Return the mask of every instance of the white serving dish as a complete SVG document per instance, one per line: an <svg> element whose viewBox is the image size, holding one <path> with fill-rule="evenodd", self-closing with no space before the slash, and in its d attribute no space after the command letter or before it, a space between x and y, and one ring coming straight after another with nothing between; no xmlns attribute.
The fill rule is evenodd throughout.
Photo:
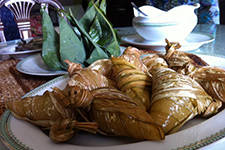
<svg viewBox="0 0 225 150"><path fill-rule="evenodd" d="M135 17L134 17L132 22L133 26L138 34L146 40L152 41L156 42L165 41L166 37L169 41L179 42L183 41L192 31L197 24L198 19L194 11L195 9L199 8L200 4L195 4L197 5L184 5L178 6L173 8L168 11L163 11L151 6L144 6L140 7L141 10L147 14L148 14L148 16L144 16L139 13L137 13L136 9L134 12ZM149 9L146 8L149 7Z"/></svg>

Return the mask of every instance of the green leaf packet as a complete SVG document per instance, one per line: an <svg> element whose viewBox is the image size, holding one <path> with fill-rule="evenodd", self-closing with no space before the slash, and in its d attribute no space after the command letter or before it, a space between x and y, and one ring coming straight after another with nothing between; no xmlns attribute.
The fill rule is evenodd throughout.
<svg viewBox="0 0 225 150"><path fill-rule="evenodd" d="M106 53L110 58L112 55L116 57L120 55L120 48L118 38L116 33L111 24L107 19L105 16L106 12L106 1L104 0L98 0L94 3L93 1L90 1L88 10L86 12L80 20L79 22L81 26L85 29L86 32L88 32L93 41L97 43Z"/></svg>
<svg viewBox="0 0 225 150"><path fill-rule="evenodd" d="M61 64L66 67L68 66L64 61L64 60L68 60L72 62L83 64L86 59L86 54L83 42L81 41L79 36L77 35L64 17L60 17L60 22L59 26L60 32L60 56Z"/></svg>
<svg viewBox="0 0 225 150"><path fill-rule="evenodd" d="M118 42L116 33L112 27L110 23L106 18L104 14L106 10L105 0L99 1L99 0L94 3L93 1L89 3L89 8L79 22L73 15L71 9L69 14L62 10L58 10L58 14L63 14L68 20L62 17L60 19L60 37L56 32L49 16L44 10L42 10L43 18L43 48L42 57L44 61L51 69L56 70L67 69L67 64L63 61L67 59L72 62L79 63L83 65L86 63L90 64L99 59L108 58L112 56L120 56L120 50ZM75 26L73 29L71 25Z"/></svg>
<svg viewBox="0 0 225 150"><path fill-rule="evenodd" d="M97 32L102 34L98 36L100 36L99 40L96 42L100 45L112 56L114 56L116 57L120 55L120 48L118 39L116 31L113 28L113 27L109 21L106 17L105 14L106 14L105 10L106 12L106 0L102 0L100 4L100 7L97 7L94 3L93 7L94 6L97 12L97 17L101 26L102 32ZM102 9L103 7L104 9Z"/></svg>
<svg viewBox="0 0 225 150"><path fill-rule="evenodd" d="M59 54L59 36L57 32L55 30L52 22L50 17L46 11L45 12L44 8L41 8L42 19L43 41L42 47L42 51L41 55L43 60L48 67L53 70L62 70L63 66L61 64L58 56Z"/></svg>
<svg viewBox="0 0 225 150"><path fill-rule="evenodd" d="M69 14L67 14L65 13L66 16L75 27L76 25L77 30L80 32L82 39L83 37L85 41L86 39L90 45L91 44L94 48L91 53L90 57L85 61L89 64L90 64L99 59L103 59L108 58L108 56L100 46L92 40L92 39L89 35L79 23L77 19L73 16L72 12L71 10Z"/></svg>

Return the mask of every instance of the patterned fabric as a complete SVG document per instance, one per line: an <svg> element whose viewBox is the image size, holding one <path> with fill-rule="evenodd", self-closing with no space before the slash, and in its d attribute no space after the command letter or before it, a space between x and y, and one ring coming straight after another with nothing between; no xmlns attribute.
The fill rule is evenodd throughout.
<svg viewBox="0 0 225 150"><path fill-rule="evenodd" d="M18 30L16 22L15 22L13 14L11 12L7 7L4 6L0 8L0 14L1 20L3 23L4 27L4 31L5 37L7 41L11 40L20 39L19 30Z"/></svg>
<svg viewBox="0 0 225 150"><path fill-rule="evenodd" d="M31 26L32 37L38 37L42 36L42 18L40 14L41 13L37 14L31 14L30 20Z"/></svg>
<svg viewBox="0 0 225 150"><path fill-rule="evenodd" d="M185 4L193 4L198 3L200 4L200 8L198 9L196 13L197 13L199 19L199 23L212 23L219 24L219 13L218 0L146 0L146 3L153 6L163 10L168 10L176 6L182 5Z"/></svg>

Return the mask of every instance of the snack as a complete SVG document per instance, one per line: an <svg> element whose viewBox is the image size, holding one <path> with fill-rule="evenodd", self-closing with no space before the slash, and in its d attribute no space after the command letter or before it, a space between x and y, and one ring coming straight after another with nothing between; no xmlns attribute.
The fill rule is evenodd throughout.
<svg viewBox="0 0 225 150"><path fill-rule="evenodd" d="M34 38L29 41L21 40L23 41L19 42L18 46L16 46L16 50L17 52L20 51L33 50L42 49L42 45L43 39L41 38Z"/></svg>
<svg viewBox="0 0 225 150"><path fill-rule="evenodd" d="M118 57L113 57L109 60L99 60L91 65L87 68L82 68L80 64L74 63L67 61L70 78L65 89L61 90L54 88L53 92L47 92L41 96L28 97L17 102L10 102L7 106L17 118L26 120L39 126L46 127L50 130L49 136L53 141L62 142L69 140L78 130L84 130L93 133L98 133L106 135L123 136L127 136L142 140L163 140L167 134L171 134L178 131L186 122L198 115L202 117L209 117L217 113L222 105L221 101L213 98L205 92L205 91L197 81L201 79L197 76L201 71L205 72L212 70L207 68L197 66L190 75L185 75L170 68L165 58L169 59L168 55L156 54L150 55L141 59L139 51L129 46L122 55ZM43 121L42 114L47 114L49 109L56 113L54 118L48 118ZM198 82L203 82L207 85L209 84L204 79ZM173 44L166 47L169 49L174 48ZM30 112L34 113L33 117L29 116ZM40 105L45 102L50 105ZM41 109L39 112L32 109ZM28 103L31 107L23 103ZM102 69L98 70L99 66Z"/></svg>

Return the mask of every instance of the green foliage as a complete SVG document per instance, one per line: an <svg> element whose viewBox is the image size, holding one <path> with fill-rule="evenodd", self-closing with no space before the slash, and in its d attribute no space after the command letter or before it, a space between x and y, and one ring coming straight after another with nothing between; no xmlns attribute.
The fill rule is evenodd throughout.
<svg viewBox="0 0 225 150"><path fill-rule="evenodd" d="M62 16L64 16L60 18L60 34L58 35L55 31L50 18L46 12L42 9L43 25L43 34L44 38L43 44L42 57L45 63L53 70L66 69L68 65L63 61L67 59L72 62L79 63L86 66L90 64L99 59L109 58L113 55L114 56L120 56L120 49L118 40L117 35L112 26L105 16L106 12L106 0L98 0L95 2L91 1L87 10L83 16L79 21L73 16L72 11L68 13L63 10L58 10L58 13Z"/></svg>
<svg viewBox="0 0 225 150"><path fill-rule="evenodd" d="M43 60L47 66L53 70L61 70L61 64L58 55L59 43L58 45L59 36L56 32L55 30L52 22L51 19L47 13L47 12L44 11L44 9L41 9L42 19L42 27L43 33L42 56Z"/></svg>
<svg viewBox="0 0 225 150"><path fill-rule="evenodd" d="M86 58L86 55L83 43L82 42L74 31L67 22L65 18L61 17L60 19L60 23L59 27L60 31L60 51L59 49L60 55L60 59L63 66L67 66L63 60L65 60L67 59L71 61L72 62L80 63L83 64Z"/></svg>

